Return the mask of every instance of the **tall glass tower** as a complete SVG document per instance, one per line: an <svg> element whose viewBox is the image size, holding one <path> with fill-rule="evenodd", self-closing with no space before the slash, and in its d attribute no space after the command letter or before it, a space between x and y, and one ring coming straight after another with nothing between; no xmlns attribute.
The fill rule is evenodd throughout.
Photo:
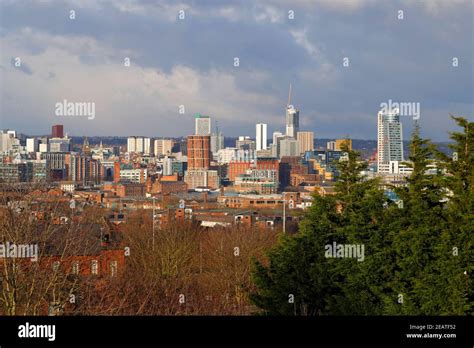
<svg viewBox="0 0 474 348"><path fill-rule="evenodd" d="M293 105L289 105L287 106L286 115L286 135L293 138L296 138L297 133L299 130L299 110L295 109Z"/></svg>
<svg viewBox="0 0 474 348"><path fill-rule="evenodd" d="M402 125L400 121L399 110L395 110L386 113L378 112L378 142L377 146L378 152L378 157L377 161L378 167L378 172L390 172L390 161L404 161L403 146Z"/></svg>

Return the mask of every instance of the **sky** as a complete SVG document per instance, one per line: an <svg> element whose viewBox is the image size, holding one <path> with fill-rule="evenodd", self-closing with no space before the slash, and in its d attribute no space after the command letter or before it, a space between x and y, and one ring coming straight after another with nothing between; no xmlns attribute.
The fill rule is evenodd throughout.
<svg viewBox="0 0 474 348"><path fill-rule="evenodd" d="M292 86L291 103L300 110L300 130L313 131L316 138L335 138L347 136L356 139L376 139L377 113L382 103L395 102L419 103L422 135L437 141L448 141L448 132L455 129L449 113L473 120L474 112L474 55L473 0L196 0L192 1L108 0L0 0L0 128L10 128L26 134L50 134L52 124L63 124L69 135L110 136L142 135L151 137L184 136L194 133L194 114L199 113L211 116L214 130L217 125L225 136L255 135L255 123L268 123L269 138L273 131L284 131L285 113L290 82ZM56 104L65 101L95 103L95 117L56 115ZM408 140L414 117L402 116L404 138Z"/></svg>

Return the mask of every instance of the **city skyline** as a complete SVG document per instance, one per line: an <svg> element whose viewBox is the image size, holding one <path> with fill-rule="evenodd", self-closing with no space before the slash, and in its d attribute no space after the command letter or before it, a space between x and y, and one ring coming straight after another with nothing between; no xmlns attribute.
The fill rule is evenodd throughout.
<svg viewBox="0 0 474 348"><path fill-rule="evenodd" d="M3 88L0 128L15 129L24 134L47 134L51 124L63 124L71 135L98 136L126 136L136 134L152 137L186 136L193 133L192 120L196 112L201 112L218 121L223 134L228 137L254 134L256 122L268 124L268 134L278 131L285 132L285 107L288 85L293 85L292 103L300 112L300 128L314 132L316 137L331 138L375 139L380 104L393 100L399 102L415 102L421 104L421 123L423 135L437 141L448 140L446 131L452 129L448 113L470 117L473 109L471 32L469 23L472 16L463 9L468 2L410 1L381 2L365 1L276 1L249 3L234 1L221 5L210 2L172 4L160 1L153 4L137 1L123 3L70 0L62 2L45 1L27 6L11 1L2 1L2 55L0 70ZM55 116L55 105L64 101L94 103L94 117ZM405 139L411 132L411 118L403 117ZM75 19L70 19L70 10L75 10ZM156 32L164 33L156 40ZM183 9L184 19L178 18ZM440 26L441 22L453 25Z"/></svg>

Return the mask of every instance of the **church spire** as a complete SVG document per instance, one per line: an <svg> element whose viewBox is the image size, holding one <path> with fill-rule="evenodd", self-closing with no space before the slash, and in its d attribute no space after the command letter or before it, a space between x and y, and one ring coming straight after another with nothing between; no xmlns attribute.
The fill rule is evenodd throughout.
<svg viewBox="0 0 474 348"><path fill-rule="evenodd" d="M91 151L88 139L89 138L85 137L84 140L83 144L82 149L83 154L88 155L90 155Z"/></svg>

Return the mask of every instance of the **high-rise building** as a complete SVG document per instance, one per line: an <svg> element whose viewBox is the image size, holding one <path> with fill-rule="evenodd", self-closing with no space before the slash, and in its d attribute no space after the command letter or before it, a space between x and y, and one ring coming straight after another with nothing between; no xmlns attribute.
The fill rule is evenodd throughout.
<svg viewBox="0 0 474 348"><path fill-rule="evenodd" d="M89 155L73 153L67 156L68 178L70 181L79 182L85 184L90 184L94 183L97 184L101 182L102 173L102 169L99 160L92 159Z"/></svg>
<svg viewBox="0 0 474 348"><path fill-rule="evenodd" d="M286 138L287 139L283 139L279 142L280 146L279 156L280 158L286 156L299 156L300 154L298 146L298 142L296 139Z"/></svg>
<svg viewBox="0 0 474 348"><path fill-rule="evenodd" d="M210 135L205 136L197 135L192 135L187 137L188 168L189 170L198 169L209 169L210 165L211 152L210 149Z"/></svg>
<svg viewBox="0 0 474 348"><path fill-rule="evenodd" d="M150 138L133 136L134 137L128 137L127 142L127 152L131 153L150 154Z"/></svg>
<svg viewBox="0 0 474 348"><path fill-rule="evenodd" d="M220 132L211 135L211 152L215 155L217 155L217 152L222 149L224 148L224 137L222 133Z"/></svg>
<svg viewBox="0 0 474 348"><path fill-rule="evenodd" d="M276 144L277 142L277 140L278 138L283 136L284 135L280 132L276 131L277 132L273 132L272 140L272 144Z"/></svg>
<svg viewBox="0 0 474 348"><path fill-rule="evenodd" d="M378 113L378 145L377 143L378 158L377 162L378 166L378 172L382 173L386 173L390 172L390 161L404 161L403 148L403 142L402 125L400 121L400 116L398 110L393 111L385 114L381 112Z"/></svg>
<svg viewBox="0 0 474 348"><path fill-rule="evenodd" d="M297 138L299 150L300 154L304 154L307 151L313 151L314 149L314 133L309 131L304 131L306 132L297 132Z"/></svg>
<svg viewBox="0 0 474 348"><path fill-rule="evenodd" d="M64 136L64 129L63 125L53 125L52 128L52 138L63 138Z"/></svg>
<svg viewBox="0 0 474 348"><path fill-rule="evenodd" d="M174 141L171 139L155 139L154 144L154 155L157 157L164 155L169 155L172 153L172 149L174 145Z"/></svg>
<svg viewBox="0 0 474 348"><path fill-rule="evenodd" d="M257 124L256 125L256 150L258 151L267 149L267 124L261 123Z"/></svg>
<svg viewBox="0 0 474 348"><path fill-rule="evenodd" d="M299 110L295 109L293 105L289 105L287 106L286 115L286 135L293 138L296 138L296 135L299 130Z"/></svg>
<svg viewBox="0 0 474 348"><path fill-rule="evenodd" d="M132 153L132 152L136 152L136 137L128 137L127 142L127 152Z"/></svg>
<svg viewBox="0 0 474 348"><path fill-rule="evenodd" d="M27 138L26 143L26 149L28 153L38 152L39 148L39 142L38 138Z"/></svg>
<svg viewBox="0 0 474 348"><path fill-rule="evenodd" d="M205 136L211 134L211 118L208 116L197 113L195 116L195 135L201 135Z"/></svg>
<svg viewBox="0 0 474 348"><path fill-rule="evenodd" d="M165 156L162 161L162 175L167 176L169 176L173 174L173 163L175 159L173 156Z"/></svg>
<svg viewBox="0 0 474 348"><path fill-rule="evenodd" d="M292 88L291 83L289 87L289 92L286 113L286 136L289 137L296 139L297 132L299 131L299 110L296 109L291 103L291 93L292 91L291 86Z"/></svg>
<svg viewBox="0 0 474 348"><path fill-rule="evenodd" d="M151 139L146 137L144 138L143 139L143 152L145 155L149 155L150 154L151 146Z"/></svg>
<svg viewBox="0 0 474 348"><path fill-rule="evenodd" d="M142 137L136 137L135 144L135 152L138 153L143 153L144 151L144 138Z"/></svg>
<svg viewBox="0 0 474 348"><path fill-rule="evenodd" d="M0 153L5 152L3 153L8 153L8 152L13 150L15 146L19 146L19 139L16 138L16 132L13 130L2 130L0 133Z"/></svg>

